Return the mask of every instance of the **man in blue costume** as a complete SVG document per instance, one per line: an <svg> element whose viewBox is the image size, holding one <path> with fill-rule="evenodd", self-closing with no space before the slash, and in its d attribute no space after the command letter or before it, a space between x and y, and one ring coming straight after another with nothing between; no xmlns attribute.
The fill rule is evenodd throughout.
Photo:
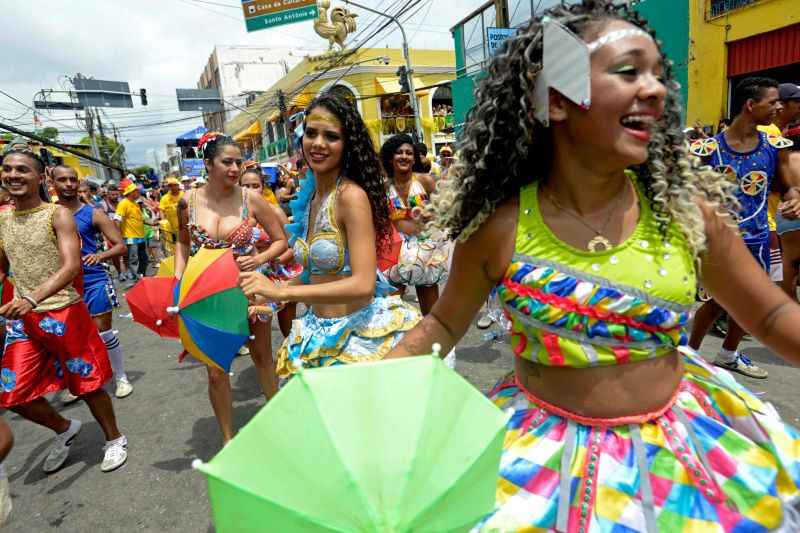
<svg viewBox="0 0 800 533"><path fill-rule="evenodd" d="M753 77L740 81L735 90L732 110L736 115L730 127L712 138L698 140L692 143L690 151L703 159L718 171L728 176L738 184L736 195L740 204L739 227L743 239L755 259L768 274L770 263L768 212L768 196L771 190L784 193L795 183L785 149L793 144L786 139L759 131L757 127L771 124L781 106L777 81L767 78ZM768 374L737 349L745 331L728 316L728 330L721 349L714 361L715 365L754 378L766 378ZM717 302L710 300L697 310L689 345L697 350L711 326L723 310ZM797 202L792 201L781 209L785 216L792 216Z"/></svg>
<svg viewBox="0 0 800 533"><path fill-rule="evenodd" d="M126 249L119 229L103 210L81 202L78 195L79 179L75 170L69 166L59 165L54 168L51 173L60 204L72 211L81 240L81 249L84 290L83 298L107 348L116 383L115 397L120 398L128 396L133 390L124 369L124 361L122 349L116 333L112 328L112 310L119 305L112 281L104 265L105 261L125 255ZM99 251L98 242L103 236L110 244L109 250Z"/></svg>

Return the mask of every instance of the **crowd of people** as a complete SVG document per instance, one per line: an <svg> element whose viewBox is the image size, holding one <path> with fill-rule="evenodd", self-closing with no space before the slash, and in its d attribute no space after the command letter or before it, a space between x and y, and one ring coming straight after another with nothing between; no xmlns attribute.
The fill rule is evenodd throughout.
<svg viewBox="0 0 800 533"><path fill-rule="evenodd" d="M207 176L199 185L169 177L162 188L144 192L135 179L94 191L65 165L48 169L26 146L11 146L2 160L2 183L10 209L0 210L0 279L13 281L13 294L0 305L7 332L0 376L0 405L56 433L42 468L50 474L64 465L82 422L62 417L44 395L63 390L86 402L105 435L102 470L111 472L126 461L128 450L103 384L114 378L118 399L132 393L110 313L117 302L109 262L122 282L152 274L151 260L164 255L180 279L190 258L202 248L231 249L241 271L238 283L250 303L248 352L267 402L301 369L431 354L434 344L450 367L455 367L455 347L490 297L504 310L515 367L488 394L497 407L512 410L503 447L494 511L475 526L475 531L800 531L800 432L782 421L773 407L738 383L730 372L765 379L768 374L737 349L745 330L792 364L800 364L800 307L796 300L800 219L800 86L764 78L745 78L733 90L731 122L713 136L682 128L678 86L651 29L631 7L607 1L587 0L570 6L559 5L532 19L494 58L481 81L456 154L445 145L430 159L425 146L406 134L393 135L377 150L354 104L328 92L318 95L305 111L300 163L282 168L274 191L232 138L212 131L198 141ZM235 437L229 374L208 366L208 395L225 445ZM710 364L696 352L710 327L724 310L729 323L723 348ZM0 460L9 452L13 437L0 418ZM274 314L284 339L274 358L270 347ZM410 286L417 293L418 308L402 297ZM575 58L568 66L547 63L554 56ZM711 298L695 309L699 285Z"/></svg>

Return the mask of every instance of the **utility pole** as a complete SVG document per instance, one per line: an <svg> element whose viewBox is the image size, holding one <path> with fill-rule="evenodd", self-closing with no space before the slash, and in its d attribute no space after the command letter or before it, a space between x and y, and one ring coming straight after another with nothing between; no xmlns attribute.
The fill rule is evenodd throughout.
<svg viewBox="0 0 800 533"><path fill-rule="evenodd" d="M420 117L418 106L417 97L414 84L413 71L410 60L410 56L406 34L402 25L396 17L376 10L349 0L344 0L345 4L354 6L372 13L389 19L395 23L400 30L403 41L403 52L406 65L410 95L410 102L414 114L415 126L415 132L414 137L416 142L421 142L424 138Z"/></svg>
<svg viewBox="0 0 800 533"><path fill-rule="evenodd" d="M287 106L284 92L280 89L277 90L278 105L280 116L281 126L284 132L285 138L287 142L287 154L290 158L293 152L292 139L288 131L286 120Z"/></svg>
<svg viewBox="0 0 800 533"><path fill-rule="evenodd" d="M158 150L154 149L153 150L154 170L157 174L160 168L160 162L158 158L157 151Z"/></svg>
<svg viewBox="0 0 800 533"><path fill-rule="evenodd" d="M95 159L100 160L100 156L94 133L94 118L91 110L87 107L85 110L85 119L86 129L90 139L92 155ZM95 173L98 178L106 178L106 174L103 168L100 165L94 164Z"/></svg>
<svg viewBox="0 0 800 533"><path fill-rule="evenodd" d="M120 158L119 162L121 167L125 168L125 154L124 147L120 144L118 130L116 126L112 124L113 130L114 139L116 147L114 154L112 154L111 159L112 159L111 163L113 163L113 158L117 151L122 150L120 154Z"/></svg>

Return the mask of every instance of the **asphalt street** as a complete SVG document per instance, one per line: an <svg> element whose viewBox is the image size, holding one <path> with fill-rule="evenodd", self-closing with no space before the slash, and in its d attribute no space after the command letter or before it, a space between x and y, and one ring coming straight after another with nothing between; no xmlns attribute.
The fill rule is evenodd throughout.
<svg viewBox="0 0 800 533"><path fill-rule="evenodd" d="M206 393L206 373L202 365L188 358L182 364L176 360L181 348L177 342L160 338L125 317L127 309L123 307L114 313L114 322L125 350L127 370L136 391L127 398L114 401L120 427L129 439L129 457L126 465L112 473L101 473L103 434L82 403L60 408L64 415L82 420L84 425L65 467L50 476L42 472L42 461L53 436L50 431L27 422L10 412L2 414L9 421L16 440L15 445L5 464L10 482L14 508L11 521L2 531L27 532L103 532L156 531L200 532L213 531L204 476L190 468L193 459L209 460L221 446L221 439ZM507 343L485 339L486 332L473 326L457 348L457 370L479 389L484 392L512 368L512 356ZM757 394L774 403L787 422L800 426L800 412L796 401L800 370L789 365L753 341L747 340L742 344L750 357L771 372L768 380L740 379ZM250 357L238 357L234 364L232 378L236 428L242 427L264 404ZM720 346L720 338L709 336L703 348L703 355L710 358ZM276 326L273 330L273 349L277 350L282 338Z"/></svg>

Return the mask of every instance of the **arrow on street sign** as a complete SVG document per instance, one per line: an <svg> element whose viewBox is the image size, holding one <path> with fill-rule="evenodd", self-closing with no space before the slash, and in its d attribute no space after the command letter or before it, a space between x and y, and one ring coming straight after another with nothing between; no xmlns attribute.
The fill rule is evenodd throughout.
<svg viewBox="0 0 800 533"><path fill-rule="evenodd" d="M250 32L317 18L319 14L317 0L242 0L242 4L247 31Z"/></svg>

